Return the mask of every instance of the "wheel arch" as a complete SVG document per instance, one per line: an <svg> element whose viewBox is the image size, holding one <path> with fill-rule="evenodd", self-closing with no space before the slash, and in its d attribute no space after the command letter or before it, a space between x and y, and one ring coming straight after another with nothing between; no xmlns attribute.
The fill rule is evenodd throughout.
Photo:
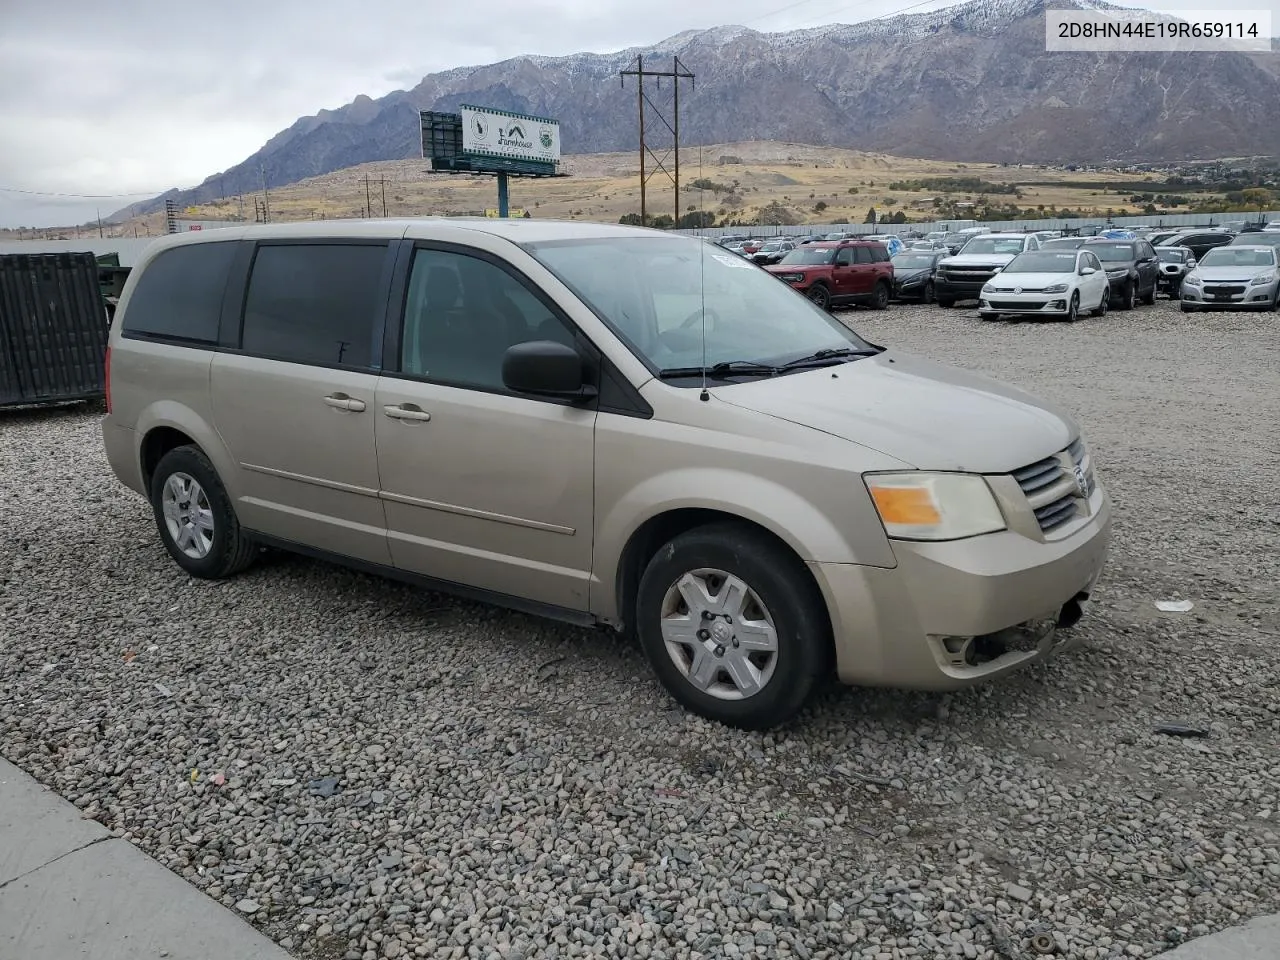
<svg viewBox="0 0 1280 960"><path fill-rule="evenodd" d="M136 430L138 441L138 461L145 490L150 491L150 483L155 469L164 455L178 446L192 445L200 449L210 461L234 503L235 497L233 486L235 479L234 462L215 429L189 407L172 401L162 401L148 408L138 418Z"/></svg>

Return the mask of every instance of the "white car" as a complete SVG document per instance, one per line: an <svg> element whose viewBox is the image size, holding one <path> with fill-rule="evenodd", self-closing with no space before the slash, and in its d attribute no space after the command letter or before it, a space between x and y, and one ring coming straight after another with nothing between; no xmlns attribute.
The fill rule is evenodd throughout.
<svg viewBox="0 0 1280 960"><path fill-rule="evenodd" d="M1195 268L1184 278L1181 289L1181 309L1184 313L1205 310L1237 309L1266 311L1280 309L1280 266L1276 263L1280 250L1268 245L1231 245L1215 247L1204 254Z"/></svg>
<svg viewBox="0 0 1280 960"><path fill-rule="evenodd" d="M1109 303L1109 289L1107 275L1096 255L1087 249L1052 249L1026 252L1015 257L981 288L979 315L984 320L995 320L1002 314L1047 316L1075 321L1083 310L1095 316L1105 316Z"/></svg>

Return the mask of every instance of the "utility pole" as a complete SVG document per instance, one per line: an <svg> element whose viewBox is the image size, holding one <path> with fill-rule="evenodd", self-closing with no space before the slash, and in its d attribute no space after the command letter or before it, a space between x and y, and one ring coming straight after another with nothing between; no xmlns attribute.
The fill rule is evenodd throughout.
<svg viewBox="0 0 1280 960"><path fill-rule="evenodd" d="M373 179L366 173L362 179L366 189L366 197L365 214L366 218L372 218L371 183L378 183L380 186L382 209L382 216L387 217L385 190L385 184L389 181L385 178Z"/></svg>
<svg viewBox="0 0 1280 960"><path fill-rule="evenodd" d="M263 223L269 222L269 195L265 170L265 165L260 164L260 172L263 191Z"/></svg>
<svg viewBox="0 0 1280 960"><path fill-rule="evenodd" d="M100 213L100 209L96 209L96 213L99 232L99 238L103 238L103 226Z"/></svg>
<svg viewBox="0 0 1280 960"><path fill-rule="evenodd" d="M647 180L659 170L671 177L675 191L674 211L677 224L680 216L679 177L679 82L684 79L695 82L695 74L687 70L678 57L673 57L673 65L670 71L649 70L645 68L642 55L638 55L636 68L620 71L620 80L625 87L625 77L636 76L638 83L637 99L639 118L640 152L640 216L642 225L647 225ZM660 159L649 146L645 130L645 112L646 104L657 114L658 118L671 132L674 142L674 172L669 172L665 165L666 157L672 154L671 149ZM673 124L666 119L645 93L644 82L645 77L658 78L659 85L662 77L672 78L675 86L673 98ZM646 155L653 158L655 166L652 172L646 173Z"/></svg>

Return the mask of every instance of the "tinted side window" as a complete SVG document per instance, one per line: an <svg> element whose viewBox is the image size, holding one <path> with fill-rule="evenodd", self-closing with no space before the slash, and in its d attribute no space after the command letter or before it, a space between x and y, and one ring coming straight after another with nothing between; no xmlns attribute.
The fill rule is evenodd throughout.
<svg viewBox="0 0 1280 960"><path fill-rule="evenodd" d="M202 344L216 344L224 293L233 259L239 246L237 242L208 242L175 247L160 254L141 272L122 319L123 334Z"/></svg>
<svg viewBox="0 0 1280 960"><path fill-rule="evenodd" d="M853 248L846 247L838 250L835 263L838 265L851 265L854 261L853 252Z"/></svg>
<svg viewBox="0 0 1280 960"><path fill-rule="evenodd" d="M505 392L501 371L502 359L510 345L535 340L550 340L571 346L576 342L572 330L521 281L496 264L482 258L451 251L421 249L415 252L406 300L400 371L442 383Z"/></svg>
<svg viewBox="0 0 1280 960"><path fill-rule="evenodd" d="M381 355L373 343L381 298L383 269L387 258L387 245L305 244L264 244L256 252L248 287L243 322L242 348L245 352L285 361L367 369L375 366L372 359Z"/></svg>
<svg viewBox="0 0 1280 960"><path fill-rule="evenodd" d="M886 247L879 246L871 247L872 262L890 262L890 257Z"/></svg>
<svg viewBox="0 0 1280 960"><path fill-rule="evenodd" d="M867 264L873 262L872 248L867 246L861 246L854 249L855 258L854 262L858 264Z"/></svg>

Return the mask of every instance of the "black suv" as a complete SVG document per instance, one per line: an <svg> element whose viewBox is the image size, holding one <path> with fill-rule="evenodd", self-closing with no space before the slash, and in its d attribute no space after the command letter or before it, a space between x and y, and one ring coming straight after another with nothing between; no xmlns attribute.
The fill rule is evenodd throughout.
<svg viewBox="0 0 1280 960"><path fill-rule="evenodd" d="M1107 274L1112 302L1124 309L1133 309L1139 299L1145 304L1155 304L1160 272L1159 260L1150 242L1142 239L1125 240L1098 238L1090 238L1079 249L1089 250L1097 256Z"/></svg>
<svg viewBox="0 0 1280 960"><path fill-rule="evenodd" d="M1231 243L1235 234L1223 231L1192 230L1174 234L1159 240L1161 246L1179 246L1191 249L1197 260L1202 259L1207 252L1215 247Z"/></svg>

